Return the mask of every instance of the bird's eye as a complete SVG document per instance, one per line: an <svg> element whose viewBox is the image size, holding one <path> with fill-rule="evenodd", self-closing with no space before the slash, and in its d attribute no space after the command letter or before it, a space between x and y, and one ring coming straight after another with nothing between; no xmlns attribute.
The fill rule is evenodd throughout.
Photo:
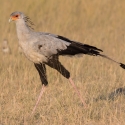
<svg viewBox="0 0 125 125"><path fill-rule="evenodd" d="M19 15L15 15L15 17L19 17Z"/></svg>

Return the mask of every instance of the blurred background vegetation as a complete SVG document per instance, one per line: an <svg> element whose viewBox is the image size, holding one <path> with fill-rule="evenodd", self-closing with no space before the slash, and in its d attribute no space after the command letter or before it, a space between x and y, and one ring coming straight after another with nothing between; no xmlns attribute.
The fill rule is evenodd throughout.
<svg viewBox="0 0 125 125"><path fill-rule="evenodd" d="M0 46L1 48L3 39L8 39L12 51L11 55L3 55L2 50L0 53L1 60L0 67L0 113L0 124L5 125L51 125L112 125L125 124L125 101L124 96L117 98L113 101L103 100L96 102L92 100L101 95L105 96L109 93L120 87L124 87L125 75L125 71L115 64L107 60L101 58L86 56L82 58L72 58L62 57L61 60L70 72L74 80L79 89L86 100L88 105L87 110L82 106L80 101L73 92L66 79L65 79L56 72L48 68L48 78L50 83L45 95L43 97L38 109L32 118L28 118L31 112L41 88L41 85L38 74L32 63L28 61L24 56L18 53L18 41L14 22L8 23L10 14L15 11L19 11L23 12L30 17L35 26L34 27L35 31L49 32L54 34L58 34L64 36L73 40L78 41L95 46L103 50L105 54L121 62L125 63L125 0L31 0L0 0L0 39L1 43Z"/></svg>

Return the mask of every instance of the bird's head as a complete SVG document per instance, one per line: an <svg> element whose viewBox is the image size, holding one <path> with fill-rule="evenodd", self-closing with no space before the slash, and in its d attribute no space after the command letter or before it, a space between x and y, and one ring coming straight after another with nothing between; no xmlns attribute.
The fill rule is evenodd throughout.
<svg viewBox="0 0 125 125"><path fill-rule="evenodd" d="M14 21L18 21L16 20L23 19L25 17L23 13L21 12L15 11L17 12L13 12L10 16L9 22Z"/></svg>
<svg viewBox="0 0 125 125"><path fill-rule="evenodd" d="M21 22L19 21L20 19L22 23L22 19L28 27L33 30L32 26L34 25L28 16L25 16L24 13L17 11L15 12L13 12L10 16L9 22L13 21L17 22L17 21Z"/></svg>

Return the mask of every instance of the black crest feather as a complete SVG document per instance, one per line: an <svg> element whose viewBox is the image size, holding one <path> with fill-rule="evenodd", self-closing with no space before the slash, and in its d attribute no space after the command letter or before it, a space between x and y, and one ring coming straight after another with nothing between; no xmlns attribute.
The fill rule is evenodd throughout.
<svg viewBox="0 0 125 125"><path fill-rule="evenodd" d="M34 24L28 16L25 16L24 19L26 23L26 24L30 29L34 30L33 25L34 27Z"/></svg>

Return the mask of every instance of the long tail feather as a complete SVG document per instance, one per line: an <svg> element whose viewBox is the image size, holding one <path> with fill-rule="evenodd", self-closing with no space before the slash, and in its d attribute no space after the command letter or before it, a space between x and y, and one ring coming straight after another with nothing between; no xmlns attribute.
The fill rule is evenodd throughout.
<svg viewBox="0 0 125 125"><path fill-rule="evenodd" d="M120 66L124 69L125 69L125 64L121 63L120 62Z"/></svg>
<svg viewBox="0 0 125 125"><path fill-rule="evenodd" d="M120 68L121 66L124 70L125 68L125 64L118 62L115 60L114 60L111 58L105 55L99 54L99 56L103 57L112 61L120 65Z"/></svg>
<svg viewBox="0 0 125 125"><path fill-rule="evenodd" d="M93 56L100 56L104 58L108 59L120 65L120 68L121 66L124 70L125 68L125 64L118 62L115 60L107 56L100 53L100 52L104 52L102 50L97 48L98 47L92 46L78 42L70 40L69 39L62 36L58 36L59 39L66 41L70 43L71 43L68 47L67 45L67 49L61 50L59 50L58 54L61 55L74 55L81 54L85 54Z"/></svg>

